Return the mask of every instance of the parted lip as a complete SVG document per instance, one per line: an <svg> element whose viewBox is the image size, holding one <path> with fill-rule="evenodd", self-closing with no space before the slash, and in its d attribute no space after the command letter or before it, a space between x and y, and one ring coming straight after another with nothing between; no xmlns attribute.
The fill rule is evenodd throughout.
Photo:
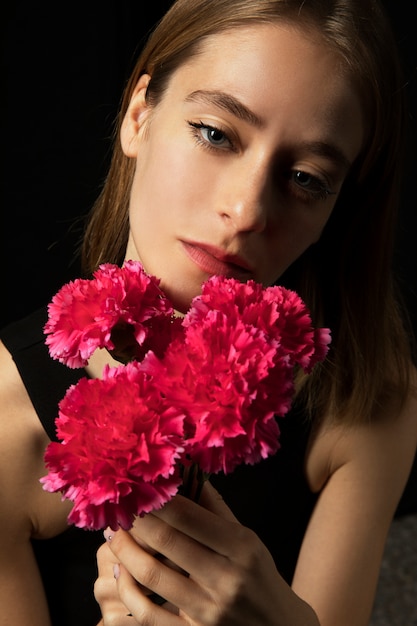
<svg viewBox="0 0 417 626"><path fill-rule="evenodd" d="M207 271L211 273L219 273L228 275L232 275L237 273L247 275L252 272L252 268L245 258L237 254L229 254L224 249L208 243L193 241L187 241L183 240L182 243L189 256L198 264L202 266L206 266Z"/></svg>

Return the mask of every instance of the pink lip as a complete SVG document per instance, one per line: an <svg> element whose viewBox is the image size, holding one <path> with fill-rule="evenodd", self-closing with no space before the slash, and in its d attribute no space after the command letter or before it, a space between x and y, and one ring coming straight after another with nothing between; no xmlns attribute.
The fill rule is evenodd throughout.
<svg viewBox="0 0 417 626"><path fill-rule="evenodd" d="M221 249L211 245L202 243L182 241L183 248L191 260L204 272L211 275L222 275L228 277L234 277L241 280L247 280L251 271L250 267L244 259L236 255L228 255Z"/></svg>

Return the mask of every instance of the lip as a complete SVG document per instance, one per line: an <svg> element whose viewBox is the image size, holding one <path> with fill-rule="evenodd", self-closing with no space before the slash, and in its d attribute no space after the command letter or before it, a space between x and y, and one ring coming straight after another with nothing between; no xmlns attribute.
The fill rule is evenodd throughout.
<svg viewBox="0 0 417 626"><path fill-rule="evenodd" d="M238 255L232 255L228 254L222 249L212 245L198 242L182 241L182 245L188 257L205 273L212 275L221 275L227 277L232 277L246 281L250 276L252 270L247 261Z"/></svg>

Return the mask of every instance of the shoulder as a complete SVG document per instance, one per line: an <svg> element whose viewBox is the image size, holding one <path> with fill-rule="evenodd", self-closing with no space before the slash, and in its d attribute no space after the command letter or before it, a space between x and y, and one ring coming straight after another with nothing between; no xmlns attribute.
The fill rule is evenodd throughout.
<svg viewBox="0 0 417 626"><path fill-rule="evenodd" d="M0 443L4 453L11 457L11 453L7 454L9 447L18 448L20 443L24 445L26 441L36 435L40 442L43 438L42 433L43 430L40 423L36 418L33 407L19 373L11 355L1 340L0 342L0 368L1 372L0 383L0 424L2 436L0 438Z"/></svg>
<svg viewBox="0 0 417 626"><path fill-rule="evenodd" d="M391 474L386 487L391 483L394 490L401 489L410 471L417 448L417 373L413 368L411 390L401 407L394 400L383 405L369 422L349 426L324 420L311 443L307 461L310 484L314 491L318 491L330 477L343 468L350 467L361 468L372 474L376 472L380 478L384 474Z"/></svg>
<svg viewBox="0 0 417 626"><path fill-rule="evenodd" d="M1 492L0 521L3 529L8 526L12 532L28 537L39 535L51 535L65 529L65 508L63 516L60 510L64 507L57 505L59 498L58 494L48 494L43 491L39 478L46 473L43 457L45 449L50 441L36 413L11 355L2 342L0 342L0 462Z"/></svg>

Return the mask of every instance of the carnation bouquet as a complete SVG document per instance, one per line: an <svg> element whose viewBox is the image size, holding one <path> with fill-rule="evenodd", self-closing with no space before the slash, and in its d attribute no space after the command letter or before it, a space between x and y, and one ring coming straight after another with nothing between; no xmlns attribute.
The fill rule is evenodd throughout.
<svg viewBox="0 0 417 626"><path fill-rule="evenodd" d="M197 491L210 474L219 472L230 473L239 463L253 464L277 452L280 446L277 417L284 417L292 404L297 368L308 372L326 356L330 340L329 329L313 327L308 308L295 292L280 286L263 287L254 281L242 283L232 278L213 276L203 284L201 295L195 297L183 319L176 316L172 305L159 286L159 279L147 274L139 262L128 261L122 266L102 264L90 279L77 279L63 286L48 305L48 320L44 329L51 357L72 368L84 367L96 348L105 348L120 364L116 367L105 366L101 378L83 378L69 388L59 404L56 425L59 442L49 443L45 455L48 474L40 479L46 491L62 493L62 498L74 502L67 521L84 529L131 528L134 518L161 507L179 491L189 495L191 487L197 485Z"/></svg>

